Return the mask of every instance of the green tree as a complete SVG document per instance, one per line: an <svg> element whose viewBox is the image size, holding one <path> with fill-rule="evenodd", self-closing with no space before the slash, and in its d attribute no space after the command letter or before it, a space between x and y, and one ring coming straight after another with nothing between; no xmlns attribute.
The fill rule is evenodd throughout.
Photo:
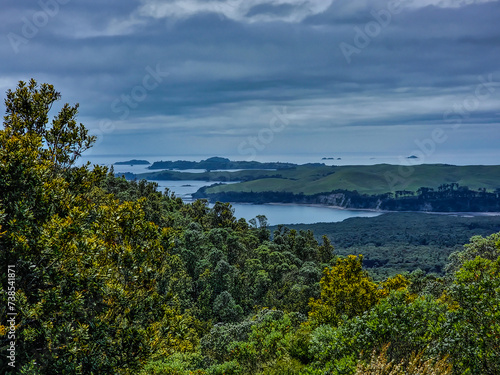
<svg viewBox="0 0 500 375"><path fill-rule="evenodd" d="M329 239L326 235L322 235L322 243L318 248L318 252L317 256L320 263L325 264L329 263L334 257L334 248L331 244L331 243Z"/></svg>
<svg viewBox="0 0 500 375"><path fill-rule="evenodd" d="M321 295L320 299L311 299L310 303L311 309L309 314L311 318L317 325L326 323L336 325L340 322L341 318L345 315L349 318L359 315L373 306L378 302L379 298L376 284L372 281L367 272L362 269L362 256L355 256L351 255L344 259L338 259L333 267L324 269L324 275L320 282L321 290Z"/></svg>
<svg viewBox="0 0 500 375"><path fill-rule="evenodd" d="M442 339L436 348L445 353L450 353L455 365L457 372L465 374L480 374L491 375L500 373L500 257L494 261L479 257L467 262L457 271L453 284L449 287L449 296L458 304L457 308L448 312L443 331Z"/></svg>
<svg viewBox="0 0 500 375"><path fill-rule="evenodd" d="M214 303L213 308L214 314L218 322L234 322L239 320L242 315L243 311L241 307L235 303L234 299L228 291L224 291L216 297Z"/></svg>
<svg viewBox="0 0 500 375"><path fill-rule="evenodd" d="M294 352L292 349L293 338L301 323L305 321L305 316L296 313L286 314L278 310L263 310L256 318L260 320L257 324L253 325L247 340L235 343L230 346L231 352L231 357L240 364L246 374L276 374L280 373L289 374L298 374L298 372L303 366L297 359L292 356Z"/></svg>
<svg viewBox="0 0 500 375"><path fill-rule="evenodd" d="M446 267L447 271L452 274L460 269L461 266L466 262L474 259L479 256L485 259L496 260L500 255L500 233L495 233L487 237L477 236L473 236L468 244L465 245L462 251L455 252L450 255L450 260Z"/></svg>
<svg viewBox="0 0 500 375"><path fill-rule="evenodd" d="M39 85L33 79L28 85L21 82L16 90L7 93L4 127L0 132L0 216L2 231L0 238L0 265L13 264L16 271L17 347L16 368L20 373L47 374L135 373L147 359L154 355L193 351L197 344L201 325L184 311L179 300L186 299L191 287L190 279L177 256L169 254L162 245L170 243L168 230L161 229L146 217L145 207L154 202L169 204L169 198L164 199L144 184L138 186L140 198L120 201L102 189L106 184L106 170L102 168L74 167L77 157L95 141L83 126L75 121L78 106L65 105L48 126L48 115L53 103L61 97L50 84ZM2 269L0 297L0 345L3 352L8 341L6 337L6 269ZM2 361L0 372L7 373L6 363Z"/></svg>
<svg viewBox="0 0 500 375"><path fill-rule="evenodd" d="M78 104L71 106L66 103L51 122L51 126L47 126L49 112L54 104L61 96L52 85L46 84L39 85L32 78L28 84L21 81L15 91L8 90L5 102L6 112L4 119L4 131L10 136L30 135L41 140L43 147L38 149L41 158L46 158L52 161L55 166L66 168L74 164L77 158L94 143L96 138L88 135L88 131L83 124L77 125L75 118L78 112Z"/></svg>
<svg viewBox="0 0 500 375"><path fill-rule="evenodd" d="M327 369L339 367L338 363L353 363L361 357L366 361L371 351L382 349L385 345L390 344L387 352L391 360L398 362L409 359L413 352L417 353L435 346L442 334L447 308L445 304L437 302L430 296L419 298L412 302L408 302L408 293L399 291L392 293L362 315L344 321L337 327L326 325L320 326L313 331L311 339L311 352L315 359L314 367Z"/></svg>

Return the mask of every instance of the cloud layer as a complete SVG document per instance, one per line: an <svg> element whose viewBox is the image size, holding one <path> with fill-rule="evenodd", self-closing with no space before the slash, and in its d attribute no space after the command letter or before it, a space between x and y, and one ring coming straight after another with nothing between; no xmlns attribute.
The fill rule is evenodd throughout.
<svg viewBox="0 0 500 375"><path fill-rule="evenodd" d="M95 153L122 154L133 150L138 154L243 154L250 136L258 139L257 153L372 152L409 153L415 146L415 142L430 136L435 129L442 129L448 137L436 152L497 150L500 139L500 70L498 66L500 46L499 1L398 0L389 2L376 0L353 1L345 0L238 0L216 1L187 0L95 1L47 0L25 5L17 1L5 0L0 16L1 92L15 87L17 81L35 77L38 81L53 83L67 102L81 102L80 120L102 137ZM276 112L285 110L287 118L277 118Z"/></svg>

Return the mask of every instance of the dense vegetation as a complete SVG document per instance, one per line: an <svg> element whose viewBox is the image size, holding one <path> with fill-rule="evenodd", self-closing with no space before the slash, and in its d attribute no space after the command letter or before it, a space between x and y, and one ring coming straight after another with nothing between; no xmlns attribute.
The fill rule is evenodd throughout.
<svg viewBox="0 0 500 375"><path fill-rule="evenodd" d="M387 213L377 217L369 218L352 218L336 223L325 223L288 225L288 229L294 229L298 231L312 231L319 242L322 235L326 235L334 246L336 254L344 256L351 254L364 254L363 265L375 279L380 280L401 273L414 271L418 269L443 276L449 256L454 252L461 250L463 245L468 243L472 236L487 236L500 231L500 216L484 216L462 217L458 216L418 213ZM271 231L278 227L270 227Z"/></svg>
<svg viewBox="0 0 500 375"><path fill-rule="evenodd" d="M282 227L270 233L264 216L250 221L236 220L228 203L218 203L211 209L205 200L187 204L167 192L157 192L155 183L127 181L114 176L103 167L76 166L77 157L95 141L83 126L76 123L77 106L64 105L49 126L47 113L60 96L50 84L39 85L32 80L7 93L4 127L0 132L0 262L2 269L0 276L0 345L3 354L14 349L14 358L0 357L0 372L8 374L295 374L494 374L500 373L500 234L474 239L471 244L452 256L444 278L417 272L374 282L362 265L362 255L337 256L327 236L318 242L311 231L298 231ZM15 299L15 325L8 322L8 298Z"/></svg>

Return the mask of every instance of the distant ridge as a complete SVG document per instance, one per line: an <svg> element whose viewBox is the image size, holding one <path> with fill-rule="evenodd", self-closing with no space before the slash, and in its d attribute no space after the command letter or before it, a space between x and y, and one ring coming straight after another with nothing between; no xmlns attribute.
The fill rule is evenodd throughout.
<svg viewBox="0 0 500 375"><path fill-rule="evenodd" d="M157 161L147 168L153 170L177 169L180 170L193 169L216 170L249 169L272 169L281 170L296 167L297 164L276 162L264 163L253 161L232 161L229 159L221 157L212 157L199 162L179 160L175 161Z"/></svg>
<svg viewBox="0 0 500 375"><path fill-rule="evenodd" d="M147 165L151 164L150 162L146 160L141 160L134 159L127 161L115 162L114 165Z"/></svg>

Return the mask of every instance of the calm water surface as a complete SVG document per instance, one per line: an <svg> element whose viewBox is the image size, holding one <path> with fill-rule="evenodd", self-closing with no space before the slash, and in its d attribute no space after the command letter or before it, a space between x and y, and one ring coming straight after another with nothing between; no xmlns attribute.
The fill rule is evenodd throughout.
<svg viewBox="0 0 500 375"><path fill-rule="evenodd" d="M327 207L321 207L289 204L291 205L267 204L258 205L246 204L232 204L235 210L235 216L239 218L243 216L247 221L259 215L266 215L269 225L288 224L310 224L320 222L339 222L352 217L373 217L382 214L377 212L356 210L344 210Z"/></svg>
<svg viewBox="0 0 500 375"><path fill-rule="evenodd" d="M308 224L320 222L338 222L353 217L373 217L381 214L373 211L349 210L342 210L329 207L298 205L289 204L285 205L277 204L252 204L232 203L237 218L245 218L247 221L259 215L266 215L269 225L288 224ZM176 196L180 197L186 202L192 201L191 194L195 192L203 186L212 184L216 182L209 183L202 181L154 181L159 184L159 189L163 191L166 188L175 193Z"/></svg>

